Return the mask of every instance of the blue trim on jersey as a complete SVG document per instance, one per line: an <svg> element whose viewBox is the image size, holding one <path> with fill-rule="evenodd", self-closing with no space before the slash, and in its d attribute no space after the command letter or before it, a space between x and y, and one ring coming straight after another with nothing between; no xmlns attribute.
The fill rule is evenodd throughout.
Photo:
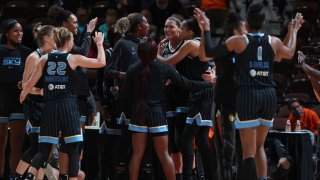
<svg viewBox="0 0 320 180"><path fill-rule="evenodd" d="M115 135L120 136L122 133L120 129L113 129L107 128L106 131L107 134L110 135Z"/></svg>
<svg viewBox="0 0 320 180"><path fill-rule="evenodd" d="M268 127L272 127L273 126L273 122L274 120L273 118L270 122L270 120L260 119L260 124Z"/></svg>
<svg viewBox="0 0 320 180"><path fill-rule="evenodd" d="M238 129L249 128L256 127L262 125L269 127L272 127L273 123L273 119L271 120L260 119L244 121L240 121L238 117L235 117L235 127Z"/></svg>
<svg viewBox="0 0 320 180"><path fill-rule="evenodd" d="M175 117L176 115L174 111L167 111L166 114L167 119L169 117Z"/></svg>
<svg viewBox="0 0 320 180"><path fill-rule="evenodd" d="M246 46L247 45L249 44L249 40L246 34L245 34L241 36L245 37L244 38L246 42Z"/></svg>
<svg viewBox="0 0 320 180"><path fill-rule="evenodd" d="M26 134L28 135L32 133L38 133L36 134L40 133L40 127L33 127L31 123L30 122L29 120L26 125Z"/></svg>
<svg viewBox="0 0 320 180"><path fill-rule="evenodd" d="M188 111L189 109L185 107L177 107L176 109L176 113L188 113Z"/></svg>
<svg viewBox="0 0 320 180"><path fill-rule="evenodd" d="M268 35L268 41L271 46L272 42L271 40L272 40L270 35Z"/></svg>
<svg viewBox="0 0 320 180"><path fill-rule="evenodd" d="M249 35L254 36L260 36L260 37L264 36L264 33L260 32L255 32L257 33L248 33Z"/></svg>
<svg viewBox="0 0 320 180"><path fill-rule="evenodd" d="M149 127L149 132L152 133L157 133L168 132L168 125L163 125L161 126Z"/></svg>
<svg viewBox="0 0 320 180"><path fill-rule="evenodd" d="M86 122L86 116L81 116L80 118L80 122Z"/></svg>
<svg viewBox="0 0 320 180"><path fill-rule="evenodd" d="M8 123L9 119L8 117L0 117L0 123Z"/></svg>
<svg viewBox="0 0 320 180"><path fill-rule="evenodd" d="M67 59L68 62L71 56L71 54L68 54Z"/></svg>
<svg viewBox="0 0 320 180"><path fill-rule="evenodd" d="M9 119L12 120L25 120L25 118L24 114L20 113L13 113L9 115Z"/></svg>
<svg viewBox="0 0 320 180"><path fill-rule="evenodd" d="M212 120L203 120L201 115L199 112L198 114L193 117L194 118L187 117L186 123L189 124L193 124L194 121L196 121L197 125L200 126L212 126L213 124Z"/></svg>
<svg viewBox="0 0 320 180"><path fill-rule="evenodd" d="M67 145L67 143L82 142L83 140L83 136L81 133L80 135L76 135L67 137L64 137L64 140Z"/></svg>
<svg viewBox="0 0 320 180"><path fill-rule="evenodd" d="M119 118L117 118L117 124L122 125L122 124L129 125L130 121L130 119L127 119L125 113L122 112Z"/></svg>
<svg viewBox="0 0 320 180"><path fill-rule="evenodd" d="M136 132L147 133L148 131L148 127L146 126L140 126L132 124L129 124L128 130L135 131Z"/></svg>
<svg viewBox="0 0 320 180"><path fill-rule="evenodd" d="M30 134L31 133L35 133L39 134L40 132L40 127L32 127Z"/></svg>
<svg viewBox="0 0 320 180"><path fill-rule="evenodd" d="M59 144L59 138L58 137L44 136L39 136L39 143L48 143L55 144Z"/></svg>

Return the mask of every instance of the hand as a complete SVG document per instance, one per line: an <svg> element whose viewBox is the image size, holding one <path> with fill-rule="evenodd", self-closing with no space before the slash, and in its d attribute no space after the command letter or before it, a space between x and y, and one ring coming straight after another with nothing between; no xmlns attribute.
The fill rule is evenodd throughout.
<svg viewBox="0 0 320 180"><path fill-rule="evenodd" d="M194 16L197 20L199 25L199 29L200 28L202 32L206 30L209 30L210 32L210 20L206 17L205 13L198 8L195 8L194 11Z"/></svg>
<svg viewBox="0 0 320 180"><path fill-rule="evenodd" d="M88 25L87 26L87 32L92 33L95 28L97 21L98 20L97 17L91 20L90 21Z"/></svg>
<svg viewBox="0 0 320 180"><path fill-rule="evenodd" d="M22 90L22 81L19 81L17 84L18 89L21 90Z"/></svg>
<svg viewBox="0 0 320 180"><path fill-rule="evenodd" d="M166 39L161 40L161 41L158 45L158 50L157 54L160 55L162 54L165 48L166 43L169 41L169 40L165 38Z"/></svg>
<svg viewBox="0 0 320 180"><path fill-rule="evenodd" d="M290 163L288 159L289 158L283 157L279 159L278 167L279 166L281 165L284 169L288 170L286 169L289 169L291 164Z"/></svg>
<svg viewBox="0 0 320 180"><path fill-rule="evenodd" d="M104 40L104 34L101 32L95 32L95 37L94 35L93 39L97 46L99 45L103 45L102 44Z"/></svg>
<svg viewBox="0 0 320 180"><path fill-rule="evenodd" d="M28 93L25 92L27 91L22 91L20 95L20 98L19 98L21 105L23 103L26 98L28 94Z"/></svg>
<svg viewBox="0 0 320 180"><path fill-rule="evenodd" d="M119 79L125 79L126 75L126 72L119 72Z"/></svg>
<svg viewBox="0 0 320 180"><path fill-rule="evenodd" d="M301 27L302 25L305 21L303 18L302 14L300 13L296 13L295 19L292 20L292 24L290 29L293 30L294 30L298 31ZM289 29L289 24L288 27Z"/></svg>
<svg viewBox="0 0 320 180"><path fill-rule="evenodd" d="M214 72L212 71L207 71L206 73L202 74L202 79L213 84L213 86L216 82L216 76Z"/></svg>

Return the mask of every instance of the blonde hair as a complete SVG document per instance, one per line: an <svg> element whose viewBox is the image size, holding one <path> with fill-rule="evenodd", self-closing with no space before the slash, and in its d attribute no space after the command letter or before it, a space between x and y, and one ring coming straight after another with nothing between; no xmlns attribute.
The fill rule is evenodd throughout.
<svg viewBox="0 0 320 180"><path fill-rule="evenodd" d="M116 22L114 30L117 33L123 34L127 32L128 32L128 31L130 27L130 22L128 18L127 17L123 17L121 18Z"/></svg>
<svg viewBox="0 0 320 180"><path fill-rule="evenodd" d="M53 30L55 27L51 25L46 25L42 26L41 23L36 23L33 28L33 34L38 46L41 47L44 45L44 36L51 36L53 34Z"/></svg>
<svg viewBox="0 0 320 180"><path fill-rule="evenodd" d="M54 28L54 38L58 49L59 48L60 48L64 46L67 41L72 39L72 34L67 28L63 27L56 27L58 28Z"/></svg>

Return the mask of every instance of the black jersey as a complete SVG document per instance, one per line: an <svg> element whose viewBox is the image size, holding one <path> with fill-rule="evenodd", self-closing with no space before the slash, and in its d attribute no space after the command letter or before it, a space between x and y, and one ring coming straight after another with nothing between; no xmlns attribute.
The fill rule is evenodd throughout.
<svg viewBox="0 0 320 180"><path fill-rule="evenodd" d="M235 53L231 51L228 55L220 58L215 58L216 72L217 77L216 82L215 90L216 90L215 96L215 100L216 104L234 104L235 102L235 96L236 92L235 85L234 77L235 61Z"/></svg>
<svg viewBox="0 0 320 180"><path fill-rule="evenodd" d="M72 97L76 97L74 84L75 78L75 73L73 69L69 66L68 60L71 54L67 53L58 52L54 52L47 55L47 59L43 70L44 81L43 85L44 91L44 100L48 101L49 100L54 100L64 98Z"/></svg>
<svg viewBox="0 0 320 180"><path fill-rule="evenodd" d="M0 45L0 83L12 83L16 85L18 82L22 80L23 73L26 59L32 52L32 50L22 45L14 49L9 49L4 46L6 45Z"/></svg>
<svg viewBox="0 0 320 180"><path fill-rule="evenodd" d="M275 85L273 81L273 72L272 63L274 59L275 54L272 48L271 43L271 38L269 35L265 35L261 33L251 34L243 35L247 42L247 46L245 50L241 53L236 55L236 77L235 75L237 87L250 87L255 88L274 87Z"/></svg>
<svg viewBox="0 0 320 180"><path fill-rule="evenodd" d="M178 72L189 79L203 81L202 77L200 76L207 70L209 66L209 63L207 62L203 62L199 60L199 56L193 57L189 55L183 59L183 60L176 64L176 68ZM200 40L196 38L195 38L194 40Z"/></svg>
<svg viewBox="0 0 320 180"><path fill-rule="evenodd" d="M150 79L148 80L148 84L147 86L148 92L146 100L149 107L155 111L162 112L163 109L159 108L164 106L165 96L165 83L167 79L171 79L174 83L186 89L193 90L199 90L206 87L212 87L211 83L206 82L192 81L185 78L178 73L173 67L169 65L164 63L160 63L159 61L154 61L149 65L151 72ZM137 100L138 92L138 85L140 81L140 73L143 66L141 62L139 62L129 67L127 74L125 84L125 93L126 97L133 100Z"/></svg>
<svg viewBox="0 0 320 180"><path fill-rule="evenodd" d="M178 51L185 42L185 40L182 40L177 46L175 49L172 49L170 42L166 43L166 44L163 51L162 56L165 58L167 58L173 54Z"/></svg>
<svg viewBox="0 0 320 180"><path fill-rule="evenodd" d="M106 78L116 79L115 80L116 85L118 85L119 89L120 96L122 96L122 92L123 80L118 79L119 75L119 72L127 72L129 66L135 63L140 61L138 56L137 55L137 49L139 42L140 44L140 40L139 38L135 38L127 34L126 34L116 43L111 56L109 60L108 59L108 64L106 68L105 69L105 74Z"/></svg>
<svg viewBox="0 0 320 180"><path fill-rule="evenodd" d="M87 71L86 68L81 67L77 67L75 70L75 72L77 75L77 81L75 81L76 91L76 92L78 96L83 96L87 97L90 96L90 89L87 75ZM70 53L75 54L79 54L85 56L87 56L88 55L91 44L91 41L90 34L86 33L81 40L81 44L75 42L75 43Z"/></svg>

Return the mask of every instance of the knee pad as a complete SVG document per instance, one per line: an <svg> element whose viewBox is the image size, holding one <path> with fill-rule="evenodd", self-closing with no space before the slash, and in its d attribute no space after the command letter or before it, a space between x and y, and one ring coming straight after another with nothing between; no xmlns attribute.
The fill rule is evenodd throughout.
<svg viewBox="0 0 320 180"><path fill-rule="evenodd" d="M44 163L48 160L51 150L52 144L46 143L40 143L39 148L39 152L35 155L33 159L32 158L31 166L37 169L37 170L44 165Z"/></svg>
<svg viewBox="0 0 320 180"><path fill-rule="evenodd" d="M68 180L68 175L64 174L59 174L59 180Z"/></svg>

